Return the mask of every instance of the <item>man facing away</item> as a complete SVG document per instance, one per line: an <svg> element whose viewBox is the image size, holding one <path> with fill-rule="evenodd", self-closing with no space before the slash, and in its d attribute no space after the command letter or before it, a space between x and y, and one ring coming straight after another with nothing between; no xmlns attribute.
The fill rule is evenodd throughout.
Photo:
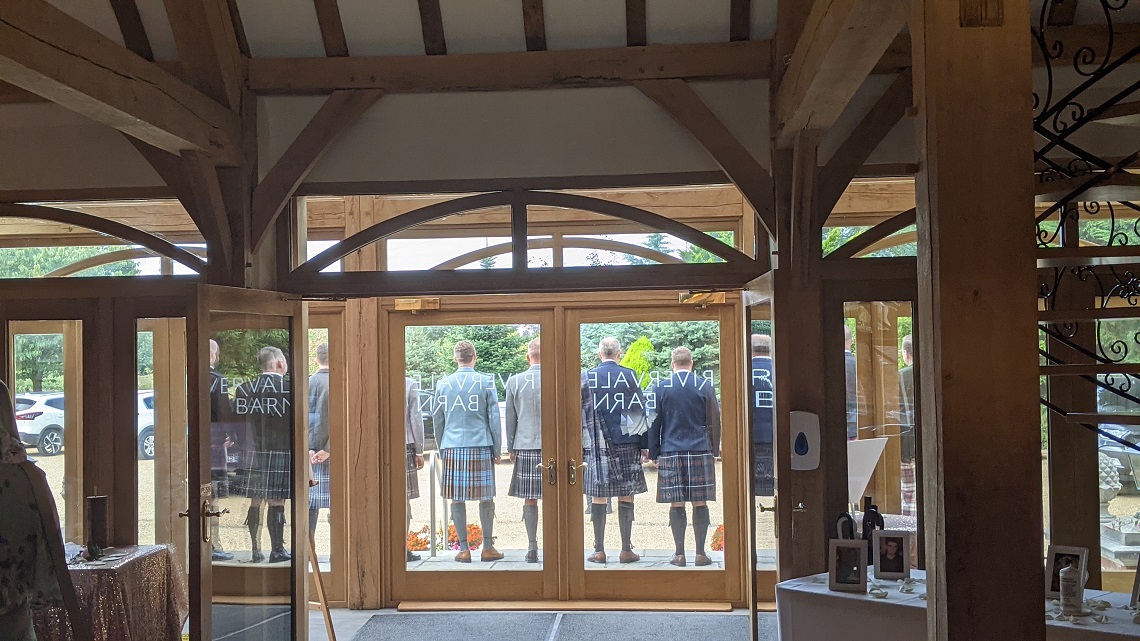
<svg viewBox="0 0 1140 641"><path fill-rule="evenodd" d="M902 512L904 516L917 516L916 493L916 470L915 466L916 448L914 411L915 393L913 363L913 337L909 334L902 338L902 356L905 366L899 370L900 422L900 438Z"/></svg>
<svg viewBox="0 0 1140 641"><path fill-rule="evenodd" d="M753 402L752 434L754 462L753 479L754 491L757 496L774 496L773 422L774 424L774 392L773 365L771 357L771 337L763 334L752 334L751 339L751 374Z"/></svg>
<svg viewBox="0 0 1140 641"><path fill-rule="evenodd" d="M420 387L417 381L409 377L405 377L405 416L404 425L405 431L406 511L406 522L405 531L410 531L411 523L411 500L420 497L418 471L423 468L424 429L422 409L420 402ZM406 562L412 562L421 560L420 555L406 549Z"/></svg>
<svg viewBox="0 0 1140 641"><path fill-rule="evenodd" d="M845 396L846 400L846 414L847 440L856 440L858 437L859 399L856 360L852 350L853 344L853 337L850 327L845 323L843 327L844 337Z"/></svg>
<svg viewBox="0 0 1140 641"><path fill-rule="evenodd" d="M619 500L618 516L622 547L619 557L620 564L640 561L640 556L632 551L631 535L634 516L634 495L648 491L642 466L648 459L647 423L645 417L645 398L634 371L618 364L622 351L617 338L607 337L600 340L598 354L600 364L584 374L584 382L589 392L588 407L583 407L584 493L591 498L591 512L595 541L595 551L586 560L595 563L606 563L605 540L607 498L616 496Z"/></svg>
<svg viewBox="0 0 1140 641"><path fill-rule="evenodd" d="M443 497L451 500L451 516L455 527L460 549L454 560L463 563L471 563L470 545L467 536L466 501L478 501L484 544L480 559L485 562L500 560L505 556L494 548L495 484L494 465L500 462L501 440L498 398L493 376L475 371L474 367L477 357L474 345L469 341L461 340L454 346L454 359L458 367L456 372L443 378L437 386L433 416L433 430L443 463L441 491Z"/></svg>
<svg viewBox="0 0 1140 641"><path fill-rule="evenodd" d="M523 520L527 531L529 544L525 559L529 563L538 563L537 531L538 523L538 502L541 498L544 481L542 466L542 433L540 343L538 338L528 343L527 360L530 367L524 372L510 376L505 386L507 446L514 467L508 495L524 499Z"/></svg>
<svg viewBox="0 0 1140 641"><path fill-rule="evenodd" d="M211 481L215 499L226 498L229 494L228 465L228 446L232 443L228 425L233 415L232 403L227 391L225 379L215 368L220 358L220 347L212 338L209 342L210 353L209 388L211 424L210 434L211 444ZM219 518L212 518L211 523L212 561L233 561L234 555L224 550L221 541Z"/></svg>
<svg viewBox="0 0 1140 641"><path fill-rule="evenodd" d="M266 346L259 351L258 358L261 374L255 379L239 386L235 403L236 414L245 417L248 427L247 433L252 440L252 449L246 450L244 462L245 477L239 477L237 493L251 499L246 521L251 539L251 562L263 562L265 558L260 548L260 527L261 505L268 502L267 522L271 543L270 563L291 561L291 555L284 547L285 501L291 498L292 486L292 464L291 457L292 429L289 386L284 377L289 369L283 351L275 347Z"/></svg>
<svg viewBox="0 0 1140 641"><path fill-rule="evenodd" d="M649 432L649 456L658 466L657 503L671 503L670 524L675 543L675 553L669 563L679 567L686 566L684 545L686 526L685 503L691 503L696 546L695 565L706 566L713 563L704 550L710 519L707 501L716 501L715 457L719 455L721 429L720 412L712 380L694 375L692 354L689 348L682 346L674 349L671 355L672 377L654 385L651 395L656 402L656 414Z"/></svg>
<svg viewBox="0 0 1140 641"><path fill-rule="evenodd" d="M308 451L313 473L313 479L318 484L310 488L309 521L310 538L315 540L315 533L320 510L330 508L330 501L329 388L329 356L327 343L321 343L316 348L317 371L309 376L309 436Z"/></svg>

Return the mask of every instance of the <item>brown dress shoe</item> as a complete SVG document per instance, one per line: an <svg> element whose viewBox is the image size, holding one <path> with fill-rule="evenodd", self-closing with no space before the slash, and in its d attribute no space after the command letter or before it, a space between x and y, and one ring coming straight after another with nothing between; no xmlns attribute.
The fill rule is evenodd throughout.
<svg viewBox="0 0 1140 641"><path fill-rule="evenodd" d="M623 564L636 562L640 560L640 556L631 550L622 550L619 556L619 562Z"/></svg>
<svg viewBox="0 0 1140 641"><path fill-rule="evenodd" d="M672 565L679 567L686 567L686 557L682 554L674 554L669 562Z"/></svg>
<svg viewBox="0 0 1140 641"><path fill-rule="evenodd" d="M606 553L603 551L596 551L587 557L587 561L600 564L605 564L607 561Z"/></svg>
<svg viewBox="0 0 1140 641"><path fill-rule="evenodd" d="M694 566L708 566L712 564L712 560L705 554L698 553L695 555Z"/></svg>
<svg viewBox="0 0 1140 641"><path fill-rule="evenodd" d="M470 550L463 550L457 553L454 559L456 562L465 563L471 563L472 560Z"/></svg>
<svg viewBox="0 0 1140 641"><path fill-rule="evenodd" d="M484 562L496 561L504 558L504 554L491 547L487 547L482 550L480 558Z"/></svg>

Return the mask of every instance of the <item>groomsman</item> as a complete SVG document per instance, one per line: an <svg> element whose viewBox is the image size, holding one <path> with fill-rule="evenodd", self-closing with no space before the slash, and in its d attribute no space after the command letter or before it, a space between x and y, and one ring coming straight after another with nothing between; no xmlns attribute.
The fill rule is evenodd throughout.
<svg viewBox="0 0 1140 641"><path fill-rule="evenodd" d="M692 504L692 521L696 544L695 565L706 566L713 563L704 550L710 519L707 501L716 501L715 457L719 455L721 430L720 412L712 380L694 375L692 353L686 346L674 348L671 355L672 377L654 385L651 395L656 399L656 415L649 431L649 456L658 466L657 503L670 503L670 525L675 543L675 553L669 563L679 567L686 566L684 543L686 528L685 502Z"/></svg>
<svg viewBox="0 0 1140 641"><path fill-rule="evenodd" d="M639 562L640 556L632 551L631 533L634 516L634 495L646 492L647 487L642 465L648 460L646 399L633 370L618 364L622 350L617 338L607 337L600 341L598 353L600 364L584 374L584 386L589 393L583 399L584 492L592 498L591 511L595 540L595 551L586 560L595 563L606 563L605 532L608 497L618 497L619 528L622 544L619 563Z"/></svg>
<svg viewBox="0 0 1140 641"><path fill-rule="evenodd" d="M514 467L508 495L524 499L523 520L527 531L529 544L525 559L529 563L538 563L537 531L539 510L538 503L542 496L544 477L542 465L542 432L540 344L539 339L534 339L528 344L527 361L530 367L524 372L510 376L505 386L505 399L507 446Z"/></svg>
<svg viewBox="0 0 1140 641"><path fill-rule="evenodd" d="M478 501L484 544L480 559L485 562L500 560L505 556L494 548L495 486L494 465L501 461L501 436L497 393L493 376L475 371L476 351L471 341L461 340L454 346L454 359L458 367L456 372L443 378L437 386L433 416L433 430L443 463L441 494L451 501L451 514L461 549L454 559L462 563L471 563L470 547L467 538L467 501Z"/></svg>
<svg viewBox="0 0 1140 641"><path fill-rule="evenodd" d="M774 496L773 428L774 422L774 392L773 365L771 357L771 337L763 334L752 334L751 339L751 372L753 413L752 426L753 453L754 457L753 480L754 491L757 496Z"/></svg>

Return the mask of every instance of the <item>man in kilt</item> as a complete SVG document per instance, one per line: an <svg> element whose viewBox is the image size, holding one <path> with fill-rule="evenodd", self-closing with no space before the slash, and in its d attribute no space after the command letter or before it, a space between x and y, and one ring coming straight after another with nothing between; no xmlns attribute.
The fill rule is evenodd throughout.
<svg viewBox="0 0 1140 641"><path fill-rule="evenodd" d="M696 544L695 565L706 566L713 563L704 550L710 519L707 501L716 501L715 457L719 455L721 429L720 412L712 380L694 375L692 352L685 346L674 348L671 355L672 376L654 385L651 395L655 402L656 414L649 431L650 456L658 466L657 503L671 503L670 525L675 543L675 553L669 563L679 567L686 566L684 543L686 527L685 502L693 505L693 526Z"/></svg>
<svg viewBox="0 0 1140 641"><path fill-rule="evenodd" d="M467 538L467 520L466 501L478 501L484 544L480 559L485 562L500 560L505 556L493 547L495 482L494 467L501 459L501 429L497 390L492 376L475 371L476 351L471 341L461 340L454 346L454 359L458 366L457 371L439 381L434 400L433 429L443 464L441 487L442 496L451 500L451 515L456 531L460 550L454 560L464 563L471 563L470 547Z"/></svg>
<svg viewBox="0 0 1140 641"><path fill-rule="evenodd" d="M405 418L404 422L405 432L406 507L406 524L405 531L410 531L411 523L411 500L420 497L418 472L424 465L423 449L424 445L424 429L422 409L420 398L420 386L416 380L406 376L405 381ZM421 559L420 555L406 549L406 562L413 562Z"/></svg>
<svg viewBox="0 0 1140 641"><path fill-rule="evenodd" d="M617 338L607 337L600 341L598 355L601 364L584 373L584 385L588 394L583 399L584 493L592 498L590 509L595 541L595 550L586 560L595 563L606 563L605 534L608 497L619 497L619 530L622 542L619 563L639 562L640 556L632 551L631 537L634 514L634 495L648 491L642 466L648 459L646 400L633 370L618 364L622 351Z"/></svg>
<svg viewBox="0 0 1140 641"><path fill-rule="evenodd" d="M291 561L291 556L284 546L285 501L292 498L292 431L290 391L285 375L288 370L286 358L279 348L266 346L257 354L261 373L256 379L239 385L235 400L235 412L246 420L248 437L252 440L252 447L245 450L242 474L238 475L235 482L234 493L251 499L246 521L251 539L251 562L263 562L265 558L260 548L260 527L261 505L267 502L269 506L266 521L272 546L269 561L273 563Z"/></svg>
<svg viewBox="0 0 1140 641"><path fill-rule="evenodd" d="M210 430L211 448L211 482L215 499L227 498L229 494L228 463L228 447L231 443L230 426L233 413L232 404L226 388L226 380L215 368L220 356L220 347L212 338L209 342L210 352L209 386L211 426ZM211 544L213 561L233 561L234 555L224 550L221 541L219 519L211 519Z"/></svg>
<svg viewBox="0 0 1140 641"><path fill-rule="evenodd" d="M771 356L771 337L763 334L752 334L751 339L751 371L753 416L752 421L752 436L754 461L753 474L754 493L758 496L774 496L773 426L774 422L774 390L773 367Z"/></svg>
<svg viewBox="0 0 1140 641"><path fill-rule="evenodd" d="M320 509L330 509L329 394L329 366L328 343L317 345L316 356L318 370L309 376L309 458L316 485L309 488L309 528L311 540L315 540L315 535Z"/></svg>
<svg viewBox="0 0 1140 641"><path fill-rule="evenodd" d="M917 516L916 451L915 424L915 392L913 362L913 336L909 334L902 338L902 356L905 366L899 370L900 404L900 414L899 427L902 512L904 516Z"/></svg>
<svg viewBox="0 0 1140 641"><path fill-rule="evenodd" d="M542 440L540 343L538 338L528 343L527 360L530 367L524 372L510 376L505 386L507 447L514 467L508 495L524 499L523 520L527 531L529 544L525 559L529 563L538 563L537 529L538 525L538 502L542 497L544 478L542 466Z"/></svg>

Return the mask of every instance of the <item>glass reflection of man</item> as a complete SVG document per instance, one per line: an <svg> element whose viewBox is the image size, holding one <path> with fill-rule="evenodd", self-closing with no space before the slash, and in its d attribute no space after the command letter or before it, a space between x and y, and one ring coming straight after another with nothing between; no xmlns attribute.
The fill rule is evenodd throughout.
<svg viewBox="0 0 1140 641"><path fill-rule="evenodd" d="M507 448L514 466L509 495L524 500L523 519L528 535L528 550L524 559L529 563L538 563L537 531L538 521L538 502L541 498L544 481L542 460L541 369L540 339L534 339L528 344L527 355L528 369L524 372L512 375L505 385Z"/></svg>
<svg viewBox="0 0 1140 641"><path fill-rule="evenodd" d="M843 327L844 337L844 355L847 440L854 440L858 439L858 418L859 414L858 383L856 373L856 360L852 350L853 344L853 336L850 328L845 322Z"/></svg>
<svg viewBox="0 0 1140 641"><path fill-rule="evenodd" d="M320 509L330 509L330 482L329 379L329 356L327 343L322 343L316 347L316 357L318 368L309 378L309 428L308 451L313 474L313 479L317 484L310 488L309 523L310 536L314 541Z"/></svg>
<svg viewBox="0 0 1140 641"><path fill-rule="evenodd" d="M674 349L671 355L672 377L654 385L650 394L656 405L656 414L648 435L650 459L655 461L658 467L657 503L670 503L669 521L675 544L675 553L669 563L682 568L686 565L684 545L686 528L685 503L691 503L696 547L694 562L696 566L709 566L712 562L704 550L710 518L707 502L716 500L715 457L719 455L721 430L720 411L712 380L694 375L692 354L689 348L682 346Z"/></svg>
<svg viewBox="0 0 1140 641"><path fill-rule="evenodd" d="M753 404L752 432L754 459L753 481L754 491L757 496L774 496L774 460L773 456L774 392L773 365L771 354L771 336L754 333L751 337L751 373Z"/></svg>
<svg viewBox="0 0 1140 641"><path fill-rule="evenodd" d="M634 516L634 495L646 492L647 486L642 466L648 459L648 445L645 398L634 371L618 364L622 350L617 338L607 337L600 340L598 355L601 364L585 373L585 381L590 393L589 408L584 408L583 435L584 457L584 493L591 498L591 512L595 541L595 551L586 559L593 563L606 563L605 534L607 497L619 497L619 528L622 544L619 563L639 562L640 556L632 551L631 535Z"/></svg>
<svg viewBox="0 0 1140 641"><path fill-rule="evenodd" d="M209 342L210 354L209 384L211 423L211 479L215 499L226 498L229 494L228 465L228 446L232 443L227 424L232 420L233 409L231 400L227 392L225 379L215 368L220 358L220 349L218 343L212 338ZM221 540L219 518L211 518L211 526L212 561L230 561L234 559L234 555L224 550Z"/></svg>
<svg viewBox="0 0 1140 641"><path fill-rule="evenodd" d="M494 465L501 461L501 429L497 392L493 376L475 371L474 367L477 357L474 345L469 341L461 340L454 346L454 359L458 367L456 372L443 378L437 386L433 416L433 429L443 463L441 494L451 501L451 516L455 527L460 549L454 560L463 563L471 563L470 545L467 536L467 518L466 501L479 501L479 511L484 543L480 558L484 562L500 560L505 556L494 548L495 484Z"/></svg>
<svg viewBox="0 0 1140 641"><path fill-rule="evenodd" d="M260 527L261 505L268 502L266 523L271 542L270 563L291 561L291 554L284 548L285 501L291 498L292 486L292 463L291 459L292 431L289 384L285 377L289 367L281 349L267 346L262 348L257 356L261 372L258 377L239 386L235 402L236 413L245 418L253 447L245 453L244 465L245 477L239 476L236 492L251 499L246 521L251 539L251 561L255 563L266 560L260 548Z"/></svg>
<svg viewBox="0 0 1140 641"><path fill-rule="evenodd" d="M404 422L405 434L406 508L406 531L410 531L411 523L411 500L420 497L418 471L424 467L423 449L424 445L424 424L420 398L420 387L417 381L409 377L405 377L405 418ZM406 562L421 561L421 556L408 549L406 553Z"/></svg>
<svg viewBox="0 0 1140 641"><path fill-rule="evenodd" d="M914 410L915 392L913 362L913 337L909 334L903 337L901 347L903 361L906 365L899 370L900 442L902 511L904 516L917 516L916 495L916 448Z"/></svg>

